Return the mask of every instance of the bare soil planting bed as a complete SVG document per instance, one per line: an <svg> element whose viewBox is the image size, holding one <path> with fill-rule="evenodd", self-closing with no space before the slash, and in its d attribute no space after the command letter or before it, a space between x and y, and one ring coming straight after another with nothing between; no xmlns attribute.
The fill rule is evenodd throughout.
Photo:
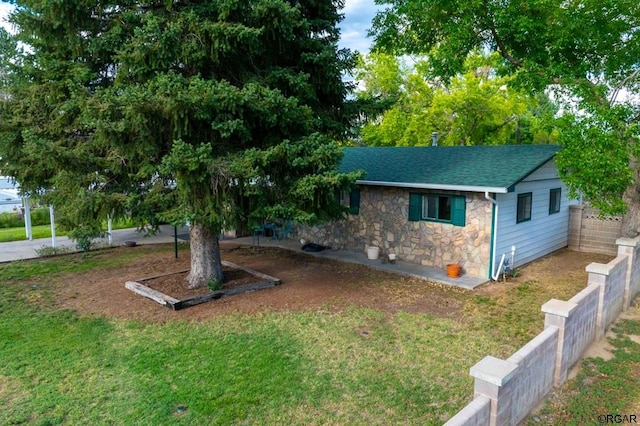
<svg viewBox="0 0 640 426"><path fill-rule="evenodd" d="M98 256L115 256L121 250L136 250L136 260L117 268L105 268L60 276L53 281L58 306L76 310L81 314L159 322L177 319L205 321L220 315L232 313L252 314L262 312L317 310L339 311L349 306L367 307L393 313L400 311L429 313L439 317L460 318L471 294L499 298L519 283L530 281L549 288L555 298L571 297L576 291L566 289L586 286L587 274L584 267L592 262L608 263L612 256L576 252L562 250L520 269L518 277L512 281L488 283L471 292L453 287L375 270L364 266L318 258L306 253L263 247L257 248L229 243L221 244L222 259L280 279L282 284L271 288L227 297L178 311L172 311L125 288L125 282L139 278L188 270L190 265L188 250L181 250L177 260L169 246L151 246L123 247L102 253ZM174 276L168 286L181 289L180 298L199 294L186 289L185 274Z"/></svg>
<svg viewBox="0 0 640 426"><path fill-rule="evenodd" d="M240 266L227 261L223 261L223 282L213 288L203 286L192 288L186 284L188 280L189 270L162 274L151 277L126 282L125 287L137 294L148 298L173 309L178 310L215 300L228 295L234 295L261 290L272 287L280 283L279 279Z"/></svg>

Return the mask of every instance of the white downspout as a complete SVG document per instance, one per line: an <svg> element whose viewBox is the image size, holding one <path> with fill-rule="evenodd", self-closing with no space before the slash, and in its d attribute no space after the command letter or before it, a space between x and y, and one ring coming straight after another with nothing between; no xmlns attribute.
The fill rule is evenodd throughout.
<svg viewBox="0 0 640 426"><path fill-rule="evenodd" d="M492 248L493 258L491 259L491 263L493 266L496 256L496 247L498 226L498 212L499 206L495 199L490 196L488 191L485 191L485 199L491 202L495 209L494 221L493 226L493 235ZM494 281L498 279L500 272L502 269L505 255L503 255L498 268L497 272L491 271L491 277Z"/></svg>
<svg viewBox="0 0 640 426"><path fill-rule="evenodd" d="M499 277L503 267L505 256L505 255L503 252L499 266L495 274L493 272L492 275L492 279L495 281L497 281Z"/></svg>

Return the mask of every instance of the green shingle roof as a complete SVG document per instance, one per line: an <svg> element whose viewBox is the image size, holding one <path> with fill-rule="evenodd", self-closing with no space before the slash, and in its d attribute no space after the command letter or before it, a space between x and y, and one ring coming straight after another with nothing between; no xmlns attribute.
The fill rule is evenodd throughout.
<svg viewBox="0 0 640 426"><path fill-rule="evenodd" d="M555 145L505 145L501 146L463 146L447 147L443 146L413 147L358 147L345 149L340 171L347 172L362 169L367 173L359 183L364 184L465 190L474 191L507 192L513 190L513 186L553 158L560 147Z"/></svg>

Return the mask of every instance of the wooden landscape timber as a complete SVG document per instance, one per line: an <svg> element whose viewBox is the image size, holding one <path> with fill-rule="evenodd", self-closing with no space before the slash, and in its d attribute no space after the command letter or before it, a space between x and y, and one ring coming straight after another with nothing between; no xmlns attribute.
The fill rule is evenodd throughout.
<svg viewBox="0 0 640 426"><path fill-rule="evenodd" d="M272 287L280 284L281 280L266 274L226 261L222 261L222 264L227 267L244 271L263 280L258 282L243 285L227 289L222 289L213 291L203 294L179 299L165 294L146 285L143 283L153 279L169 275L185 273L190 270L183 270L166 274L155 275L138 279L134 281L127 281L124 286L133 292L148 298L162 305L170 308L174 310L179 310L191 306L193 306L226 296L245 293Z"/></svg>

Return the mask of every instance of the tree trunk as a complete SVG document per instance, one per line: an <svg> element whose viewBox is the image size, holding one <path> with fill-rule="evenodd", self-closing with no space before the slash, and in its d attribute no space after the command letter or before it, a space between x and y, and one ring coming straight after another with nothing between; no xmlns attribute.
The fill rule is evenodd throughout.
<svg viewBox="0 0 640 426"><path fill-rule="evenodd" d="M640 221L640 182L636 179L632 185L624 192L623 199L627 207L627 210L622 219L622 236L627 237L635 237L639 235Z"/></svg>
<svg viewBox="0 0 640 426"><path fill-rule="evenodd" d="M209 281L222 282L223 276L218 236L217 232L201 224L192 224L190 230L191 271L188 277L188 288L195 288L207 285Z"/></svg>
<svg viewBox="0 0 640 426"><path fill-rule="evenodd" d="M635 237L639 234L640 222L640 172L638 169L638 161L633 155L630 164L631 169L633 172L633 183L627 188L622 197L627 207L627 210L622 219L622 236L627 237Z"/></svg>

